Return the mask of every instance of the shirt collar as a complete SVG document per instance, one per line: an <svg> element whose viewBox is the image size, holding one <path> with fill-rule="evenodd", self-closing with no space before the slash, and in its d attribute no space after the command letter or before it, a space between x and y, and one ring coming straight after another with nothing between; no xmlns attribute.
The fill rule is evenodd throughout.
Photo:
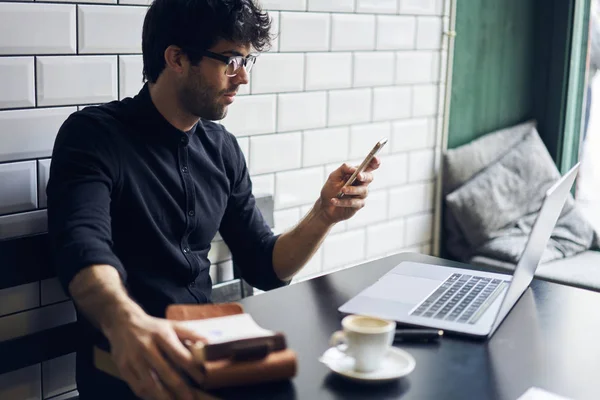
<svg viewBox="0 0 600 400"><path fill-rule="evenodd" d="M183 137L190 137L196 133L199 125L202 131L201 121L194 125L190 131L186 132L182 131L170 124L158 110L154 104L150 95L148 84L146 82L138 94L134 98L134 106L136 111L135 116L135 123L140 125L144 130L146 134L150 134L170 142L181 142Z"/></svg>

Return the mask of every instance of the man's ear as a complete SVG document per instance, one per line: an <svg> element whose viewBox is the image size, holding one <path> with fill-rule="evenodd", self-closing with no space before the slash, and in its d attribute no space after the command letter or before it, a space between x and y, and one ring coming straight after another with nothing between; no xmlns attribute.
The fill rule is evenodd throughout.
<svg viewBox="0 0 600 400"><path fill-rule="evenodd" d="M166 66L169 69L179 74L183 73L184 70L189 62L188 58L182 51L179 47L173 45L169 45L165 50L164 55Z"/></svg>

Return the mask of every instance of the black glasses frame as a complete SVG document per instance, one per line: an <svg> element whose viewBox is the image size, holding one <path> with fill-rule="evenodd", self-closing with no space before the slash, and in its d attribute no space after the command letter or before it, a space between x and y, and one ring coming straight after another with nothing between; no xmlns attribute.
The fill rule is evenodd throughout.
<svg viewBox="0 0 600 400"><path fill-rule="evenodd" d="M234 70L235 74L230 75L225 72L226 75L231 77L236 76L238 71L241 66L243 66L249 74L251 68L256 62L258 55L253 53L245 57L241 56L227 56L209 51L210 50L204 50L200 52L200 55L208 57L222 62L229 66L233 59L238 59L238 69ZM248 69L248 64L250 66Z"/></svg>

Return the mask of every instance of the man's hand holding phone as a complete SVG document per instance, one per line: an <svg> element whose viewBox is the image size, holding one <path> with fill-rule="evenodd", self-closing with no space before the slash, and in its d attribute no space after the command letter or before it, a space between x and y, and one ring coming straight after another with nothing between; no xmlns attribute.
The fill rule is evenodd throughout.
<svg viewBox="0 0 600 400"><path fill-rule="evenodd" d="M379 167L380 161L376 155L387 142L387 139L381 139L374 147L359 166L355 167L344 164L330 174L325 184L322 189L319 201L328 223L333 224L350 218L360 209L365 206L365 201L368 195L368 186L373 180L373 171Z"/></svg>

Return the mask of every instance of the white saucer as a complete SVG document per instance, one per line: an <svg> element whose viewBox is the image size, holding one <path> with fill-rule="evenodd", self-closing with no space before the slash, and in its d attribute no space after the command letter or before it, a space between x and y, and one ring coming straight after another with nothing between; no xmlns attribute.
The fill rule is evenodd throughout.
<svg viewBox="0 0 600 400"><path fill-rule="evenodd" d="M327 350L318 360L326 365L332 371L340 375L350 379L366 383L379 383L386 382L400 378L408 374L414 370L416 363L414 358L407 352L398 348L390 347L379 369L375 371L366 373L354 371L354 359L339 351L335 346Z"/></svg>

